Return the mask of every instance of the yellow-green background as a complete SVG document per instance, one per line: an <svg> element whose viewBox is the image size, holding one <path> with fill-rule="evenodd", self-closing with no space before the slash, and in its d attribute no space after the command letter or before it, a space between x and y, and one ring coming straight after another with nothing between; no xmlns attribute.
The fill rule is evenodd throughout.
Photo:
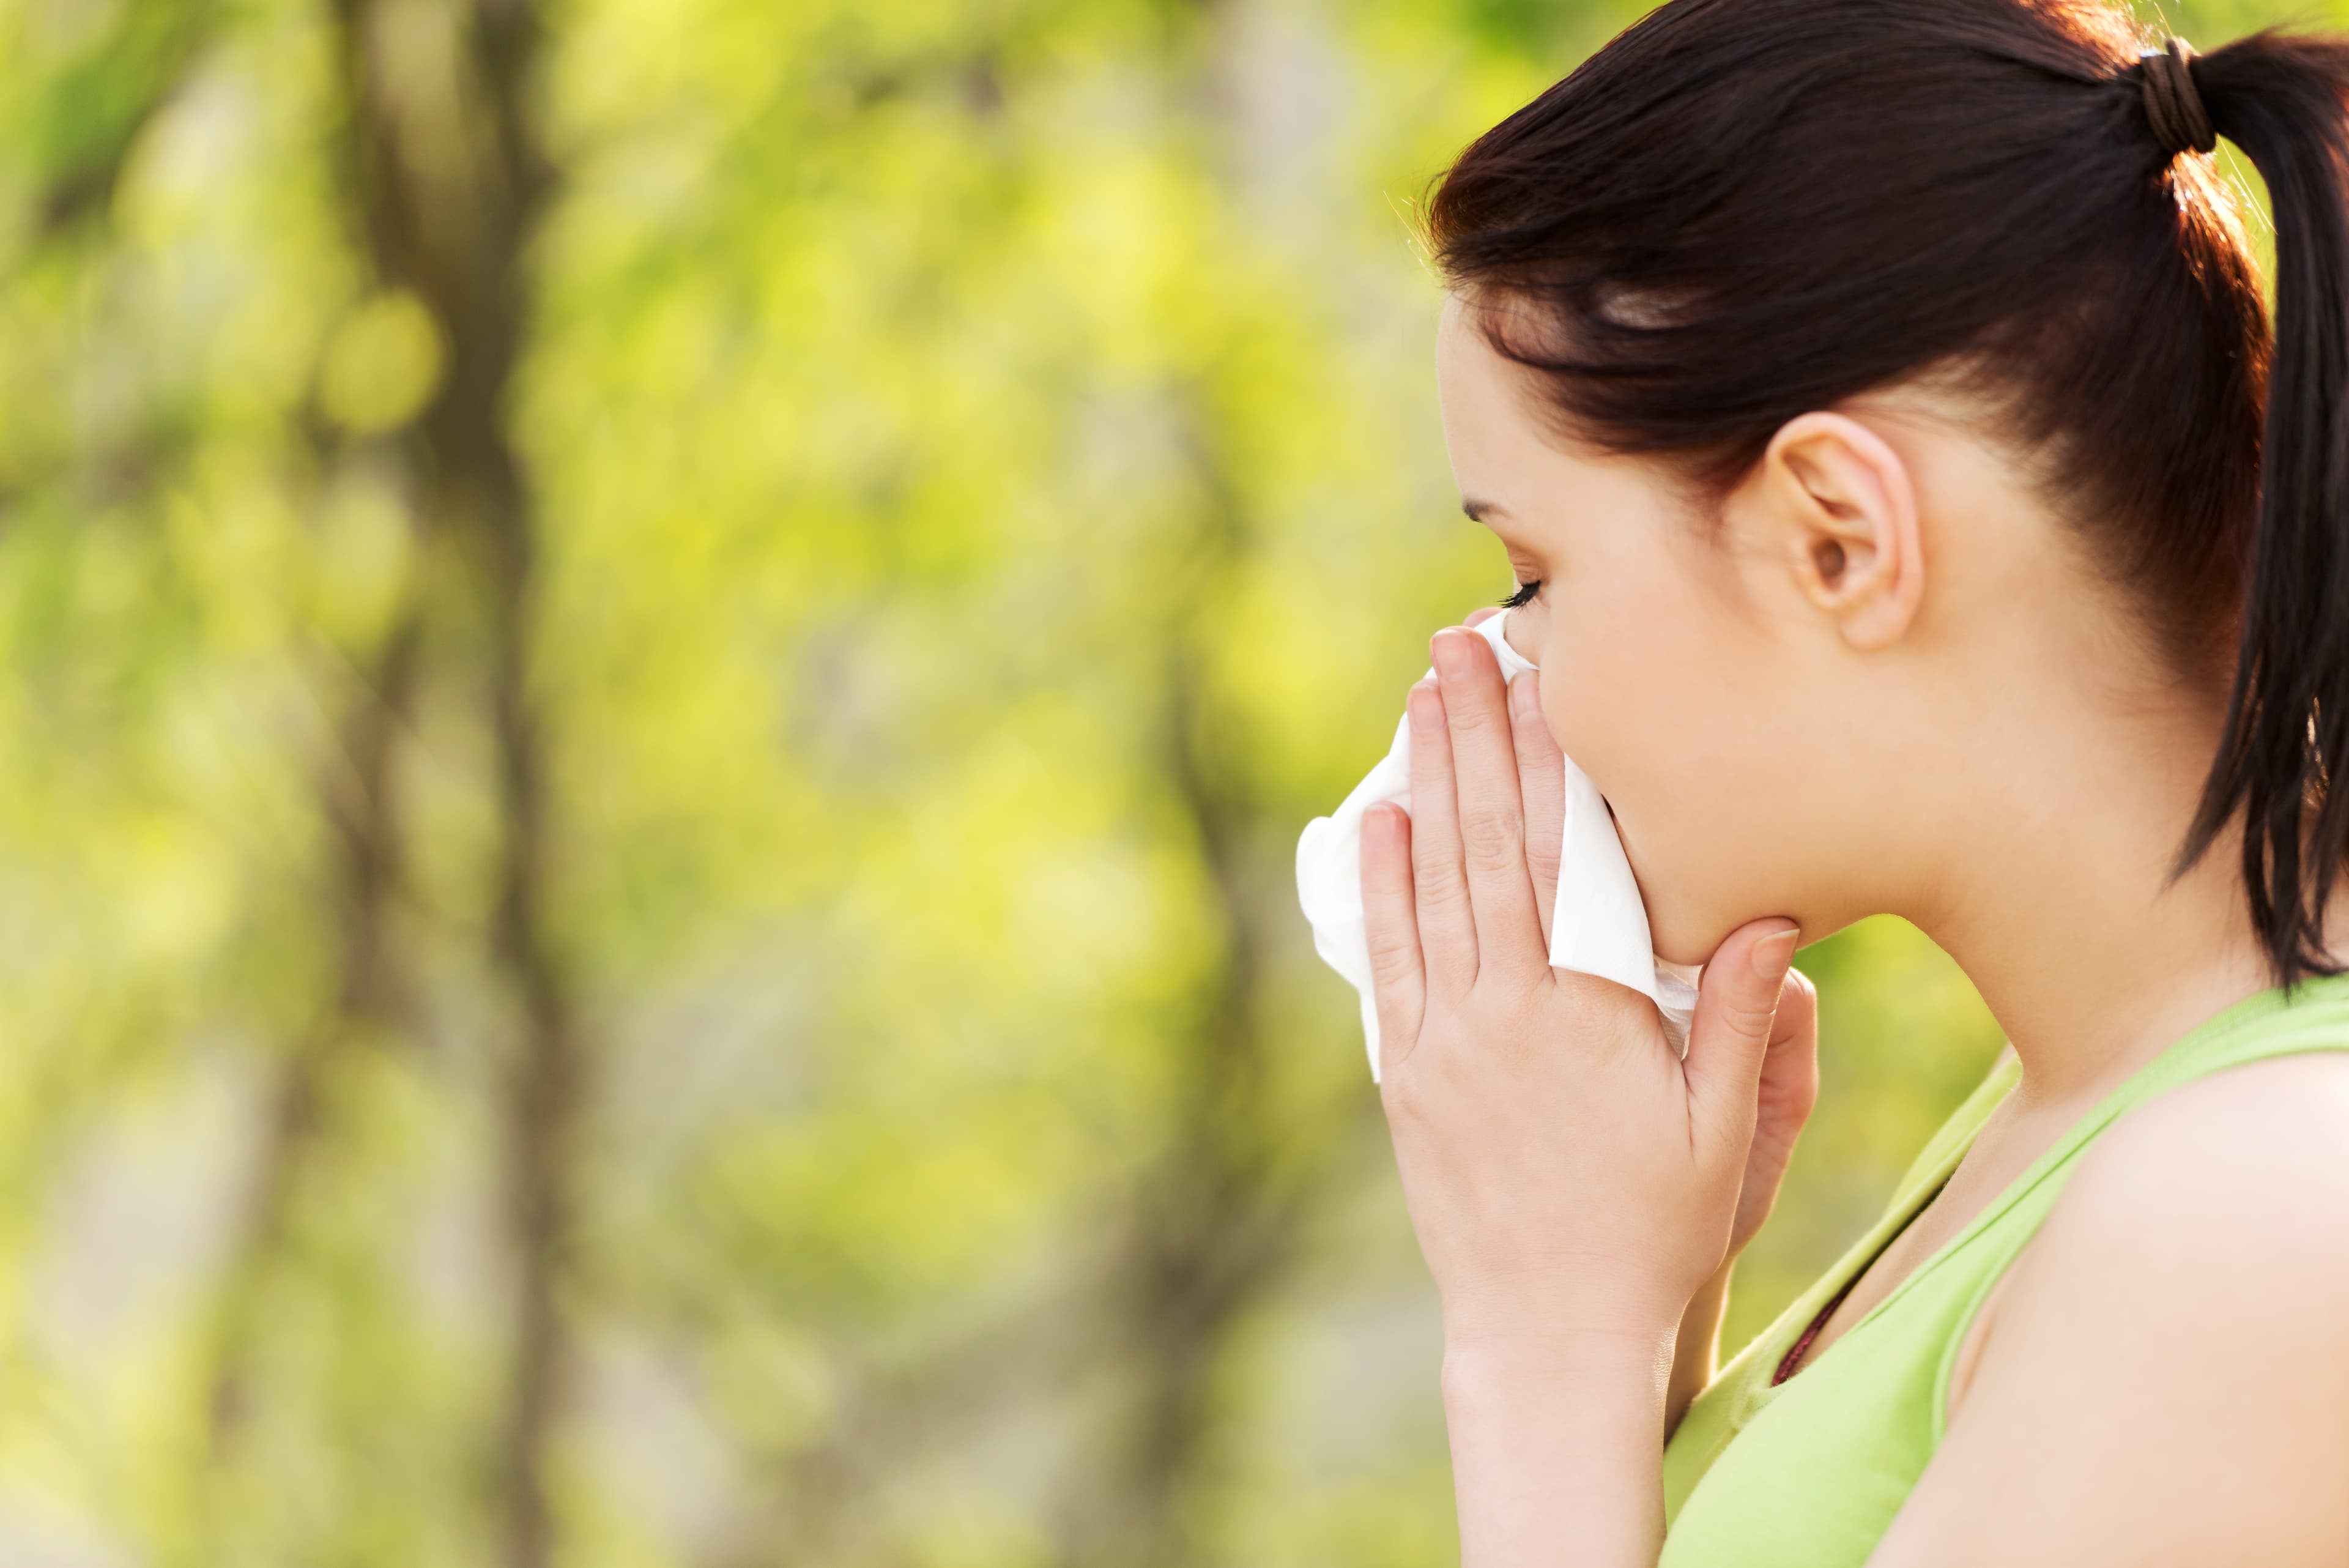
<svg viewBox="0 0 2349 1568"><path fill-rule="evenodd" d="M1455 1558L1433 1293L1409 1230L1350 991L1314 958L1293 897L1292 845L1382 751L1429 631L1508 588L1501 553L1455 510L1429 369L1438 291L1411 243L1410 210L1451 155L1640 13L1595 0L0 0L0 1562L62 1565L819 1565L1423 1568ZM1741 1265L1723 1345L1732 1352L1848 1243L2001 1042L1971 987L1909 926L1878 919L1803 954L1823 993L1824 1098L1771 1224ZM2206 49L2268 16L2202 6L2181 29Z"/></svg>

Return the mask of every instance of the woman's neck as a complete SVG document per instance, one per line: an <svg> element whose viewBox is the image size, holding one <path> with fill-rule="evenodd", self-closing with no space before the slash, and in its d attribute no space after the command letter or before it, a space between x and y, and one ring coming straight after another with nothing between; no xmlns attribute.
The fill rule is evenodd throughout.
<svg viewBox="0 0 2349 1568"><path fill-rule="evenodd" d="M2182 758L2209 758L2217 743L2214 725L2170 735L2168 746L2147 753L2146 733L2069 736L2078 752L2027 794L2031 807L1980 813L1950 840L1953 847L1932 878L1939 886L1907 916L1950 954L1975 985L2022 1062L2016 1106L2086 1108L2209 1016L2274 984L2240 882L2240 832L2231 825L2174 885L2162 884L2199 796L2202 773ZM2349 879L2330 897L2323 942L2335 963L2349 962ZM2146 765L2148 755L2181 759L2168 766Z"/></svg>

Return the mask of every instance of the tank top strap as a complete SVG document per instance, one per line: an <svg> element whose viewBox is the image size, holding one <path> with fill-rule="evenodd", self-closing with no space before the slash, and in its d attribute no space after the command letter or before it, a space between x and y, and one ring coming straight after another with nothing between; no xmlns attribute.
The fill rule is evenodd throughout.
<svg viewBox="0 0 2349 1568"><path fill-rule="evenodd" d="M2204 1019L2141 1066L2073 1125L1968 1230L1980 1231L2001 1218L2005 1210L2038 1196L2051 1203L2056 1183L2045 1179L2071 1164L2084 1147L2126 1111L2196 1077L2253 1060L2314 1049L2349 1049L2349 971L2338 975L2304 977L2290 989L2275 986L2245 997ZM1992 1078L2006 1088L2020 1077L2016 1064L2010 1063ZM1970 1138L1946 1152L1942 1163L1953 1165Z"/></svg>
<svg viewBox="0 0 2349 1568"><path fill-rule="evenodd" d="M1929 1190L1937 1190L1947 1179L1951 1169L1988 1117L2020 1076L2020 1060L2003 1046L1975 1086L1930 1137L1896 1182L1883 1212L1884 1219L1921 1207L1919 1198Z"/></svg>
<svg viewBox="0 0 2349 1568"><path fill-rule="evenodd" d="M2195 1078L2247 1062L2313 1050L2349 1049L2349 971L2341 975L2304 977L2289 992L2278 986L2248 996L2209 1016L2144 1064L2075 1123L1931 1262L1945 1265L1923 1293L1948 1298L1957 1310L1941 1314L1940 1353L1932 1387L1930 1433L1936 1443L1947 1429L1947 1387L1965 1326L2053 1208L2085 1147L2127 1110ZM2009 1062L1992 1076L2009 1088L2020 1074ZM1963 1144L1947 1153L1942 1163L1953 1167ZM1893 1293L1923 1282L1914 1274Z"/></svg>
<svg viewBox="0 0 2349 1568"><path fill-rule="evenodd" d="M2349 974L2304 976L2291 988L2273 987L2241 1000L2209 1018L2137 1071L2106 1102L2112 1116L2194 1078L2251 1061L2314 1050L2349 1047Z"/></svg>

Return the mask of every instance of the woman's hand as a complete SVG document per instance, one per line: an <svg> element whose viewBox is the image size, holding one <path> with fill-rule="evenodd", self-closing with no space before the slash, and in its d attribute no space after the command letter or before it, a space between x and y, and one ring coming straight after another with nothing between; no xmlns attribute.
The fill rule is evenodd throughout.
<svg viewBox="0 0 2349 1568"><path fill-rule="evenodd" d="M1816 990L1806 974L1790 967L1781 988L1756 1094L1756 1119L1723 1268L1744 1250L1772 1212L1799 1137L1815 1107L1818 1093ZM1564 799L1563 754L1549 732L1539 705L1538 672L1523 675L1510 687L1508 704L1526 815L1526 857L1532 873L1545 953L1551 939L1556 888L1562 852L1563 814L1541 805ZM1472 628L1502 611L1489 605L1469 612L1462 624Z"/></svg>
<svg viewBox="0 0 2349 1568"><path fill-rule="evenodd" d="M1795 937L1792 922L1771 917L1733 930L1704 967L1686 1061L1676 1057L1647 998L1607 980L1548 967L1537 859L1522 799L1559 799L1562 776L1529 674L1511 703L1490 649L1467 630L1447 628L1433 642L1437 678L1412 691L1413 812L1375 808L1363 823L1362 875L1381 1037L1381 1091L1414 1227L1444 1301L1448 1344L1670 1339L1688 1301L1767 1212L1793 1139L1755 1147L1764 1065L1776 1036L1785 1062L1777 1116L1807 1114L1808 1019L1775 1028ZM1547 874L1556 877L1555 826L1550 826Z"/></svg>

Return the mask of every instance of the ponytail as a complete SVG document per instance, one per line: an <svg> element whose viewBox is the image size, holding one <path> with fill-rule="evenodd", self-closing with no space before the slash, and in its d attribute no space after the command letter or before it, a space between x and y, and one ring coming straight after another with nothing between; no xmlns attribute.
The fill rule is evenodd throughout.
<svg viewBox="0 0 2349 1568"><path fill-rule="evenodd" d="M2268 185L2276 242L2274 345L2260 451L2258 513L2241 602L2236 667L2221 742L2169 880L2189 869L2244 802L2242 867L2251 912L2278 985L2291 987L2305 973L2341 973L2325 961L2322 918L2337 872L2349 854L2349 794L2330 788L2336 763L2349 749L2349 37L2292 34L2269 27L2191 61L2192 83L2216 132L2241 149Z"/></svg>

